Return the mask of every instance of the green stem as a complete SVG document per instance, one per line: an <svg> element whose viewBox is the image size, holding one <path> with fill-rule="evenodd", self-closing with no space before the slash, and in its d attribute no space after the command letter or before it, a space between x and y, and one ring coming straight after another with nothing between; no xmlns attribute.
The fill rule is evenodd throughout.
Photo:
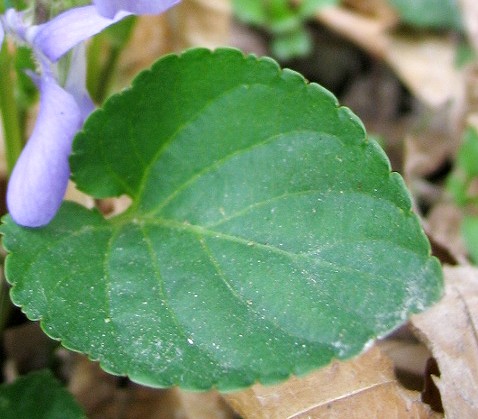
<svg viewBox="0 0 478 419"><path fill-rule="evenodd" d="M88 52L88 73L87 77L88 89L95 103L102 104L106 97L110 89L121 52L121 48L110 44L101 36L93 39ZM105 62L102 67L100 60L101 55L106 55Z"/></svg>
<svg viewBox="0 0 478 419"><path fill-rule="evenodd" d="M21 123L18 109L14 93L14 80L12 68L12 57L8 50L7 42L4 42L0 50L0 110L3 126L7 168L8 174L12 172L14 166L22 150L23 146ZM13 307L9 297L9 290L3 275L0 279L0 333L4 330L10 316L11 311Z"/></svg>
<svg viewBox="0 0 478 419"><path fill-rule="evenodd" d="M87 86L94 102L101 105L110 91L116 72L121 53L131 36L133 30L137 21L134 17L128 17L110 28L106 29L103 33L93 38L88 50Z"/></svg>
<svg viewBox="0 0 478 419"><path fill-rule="evenodd" d="M22 133L20 123L19 114L14 94L14 80L12 76L12 60L6 41L2 47L0 53L0 108L3 125L6 154L6 160L8 173L10 174L23 148Z"/></svg>
<svg viewBox="0 0 478 419"><path fill-rule="evenodd" d="M98 81L97 89L95 95L97 103L101 104L106 98L111 86L115 72L116 67L118 63L121 51L121 49L116 47L111 47L108 55L108 59L103 68L100 74Z"/></svg>
<svg viewBox="0 0 478 419"><path fill-rule="evenodd" d="M91 41L87 51L87 87L94 102L98 104L96 94L98 87L99 79L98 74L101 68L102 42L101 36L94 36Z"/></svg>
<svg viewBox="0 0 478 419"><path fill-rule="evenodd" d="M100 104L104 101L110 89L111 85L119 59L121 51L120 47L112 45L103 37L100 36L93 39L88 52L88 73L87 77L88 89L95 103ZM106 55L105 64L101 65L101 55Z"/></svg>

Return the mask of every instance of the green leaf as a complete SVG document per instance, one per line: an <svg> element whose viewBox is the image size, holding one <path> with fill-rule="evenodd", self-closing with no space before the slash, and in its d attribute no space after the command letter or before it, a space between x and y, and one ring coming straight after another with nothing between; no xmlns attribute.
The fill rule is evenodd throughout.
<svg viewBox="0 0 478 419"><path fill-rule="evenodd" d="M456 49L455 56L455 65L458 69L462 69L468 64L470 64L478 58L476 51L473 47L466 39L460 41Z"/></svg>
<svg viewBox="0 0 478 419"><path fill-rule="evenodd" d="M466 130L464 135L463 142L458 152L457 159L457 164L464 172L468 178L474 177L478 177L478 133L476 129L470 126Z"/></svg>
<svg viewBox="0 0 478 419"><path fill-rule="evenodd" d="M478 263L478 216L465 216L461 228L465 244L472 259L474 263Z"/></svg>
<svg viewBox="0 0 478 419"><path fill-rule="evenodd" d="M321 8L335 5L340 2L337 0L302 0L298 6L301 16L309 18L310 17Z"/></svg>
<svg viewBox="0 0 478 419"><path fill-rule="evenodd" d="M3 419L21 419L25 418L46 419L84 419L87 417L72 396L48 370L35 372L19 378L13 384L4 384L0 385L0 417Z"/></svg>
<svg viewBox="0 0 478 419"><path fill-rule="evenodd" d="M232 3L236 16L245 22L250 24L262 26L275 32L280 32L289 31L293 25L293 29L297 29L300 25L301 21L310 17L320 8L337 4L339 0L304 0L298 5L294 5L288 0L271 0L267 1L247 0L233 0Z"/></svg>
<svg viewBox="0 0 478 419"><path fill-rule="evenodd" d="M463 206L477 201L476 195L472 195L469 190L473 180L478 176L478 133L474 127L469 126L466 130L464 135L463 142L458 150L455 167L451 174L447 178L446 186L448 191L452 196L454 200L458 205Z"/></svg>
<svg viewBox="0 0 478 419"><path fill-rule="evenodd" d="M468 190L469 184L469 180L465 177L461 171L456 170L447 177L446 182L446 189L451 195L455 203L460 206L466 206L469 202Z"/></svg>
<svg viewBox="0 0 478 419"><path fill-rule="evenodd" d="M399 13L403 22L414 26L430 28L435 28L454 29L461 30L463 26L460 12L457 0L389 0L391 5L394 6Z"/></svg>
<svg viewBox="0 0 478 419"><path fill-rule="evenodd" d="M390 172L390 165L379 145L366 139L362 124L347 108L339 107L333 95L316 84L307 84L298 73L279 69L274 61L242 55L239 51L194 49L180 56L168 55L136 79L131 89L109 99L103 108L92 114L75 140L71 166L78 187L98 198L128 194L134 202L126 212L112 219L68 202L50 225L41 229L21 229L7 216L2 231L7 251L6 274L12 286L12 299L32 319L41 319L44 330L67 347L99 360L108 372L128 375L136 382L159 387L177 385L191 389L238 389L258 380L268 384L359 353L373 338L384 335L440 298L442 286L441 268L430 252L400 175Z"/></svg>
<svg viewBox="0 0 478 419"><path fill-rule="evenodd" d="M295 57L304 56L310 53L312 46L312 42L309 33L303 28L299 27L297 30L276 36L272 42L272 51L274 56L281 60L287 60Z"/></svg>
<svg viewBox="0 0 478 419"><path fill-rule="evenodd" d="M259 1L255 0L232 0L232 4L235 13L238 18L247 23L255 25L267 25L269 18L268 20L267 12L263 3Z"/></svg>
<svg viewBox="0 0 478 419"><path fill-rule="evenodd" d="M18 10L20 10L24 9L28 6L25 1L21 0L2 0L0 3L0 12L2 12L2 13L6 10L10 8L14 8Z"/></svg>

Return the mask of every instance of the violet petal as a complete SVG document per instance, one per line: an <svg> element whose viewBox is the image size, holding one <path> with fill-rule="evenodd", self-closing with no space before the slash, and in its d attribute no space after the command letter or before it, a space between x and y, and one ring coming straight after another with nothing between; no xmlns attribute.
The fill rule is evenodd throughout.
<svg viewBox="0 0 478 419"><path fill-rule="evenodd" d="M70 94L72 95L80 109L81 117L85 120L95 108L95 106L87 90L86 83L86 46L84 42L72 49L70 65L66 80L63 88Z"/></svg>
<svg viewBox="0 0 478 419"><path fill-rule="evenodd" d="M99 15L98 12L94 6L85 6L67 10L48 22L38 26L28 34L30 38L29 41L37 51L40 51L49 59L54 62L76 45L96 34L100 32L107 27L115 23L129 15L129 13L123 12L117 14L114 19L109 19Z"/></svg>
<svg viewBox="0 0 478 419"><path fill-rule="evenodd" d="M52 77L41 77L40 93L41 97L39 114L32 135L24 149L12 173L7 190L7 205L14 222L27 227L39 227L49 223L56 213L61 205L68 182L70 172L68 160L74 135L80 129L83 122L80 109L72 96L60 87Z"/></svg>
<svg viewBox="0 0 478 419"><path fill-rule="evenodd" d="M139 15L144 14L159 14L165 11L179 2L181 0L92 0L101 15L110 18L115 17L118 12L123 11Z"/></svg>
<svg viewBox="0 0 478 419"><path fill-rule="evenodd" d="M29 28L24 21L24 13L16 10L12 8L7 9L2 17L2 24L3 22L5 32L9 33L15 36L26 43L26 34Z"/></svg>

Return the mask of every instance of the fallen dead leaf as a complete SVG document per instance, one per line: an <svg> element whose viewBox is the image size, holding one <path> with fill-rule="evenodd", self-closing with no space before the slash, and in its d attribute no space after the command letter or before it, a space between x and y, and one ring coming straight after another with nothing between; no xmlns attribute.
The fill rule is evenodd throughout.
<svg viewBox="0 0 478 419"><path fill-rule="evenodd" d="M463 218L463 214L462 210L452 203L446 202L440 202L433 207L428 216L425 223L425 230L436 242L442 246L460 263L466 263L468 257L468 253L460 229Z"/></svg>
<svg viewBox="0 0 478 419"><path fill-rule="evenodd" d="M183 0L179 5L158 16L141 16L137 18L137 23L127 47L122 53L116 82L115 90L119 90L128 85L139 72L149 67L159 58L167 53L178 52L190 47L197 46L212 48L229 44L231 32L231 8L228 0Z"/></svg>
<svg viewBox="0 0 478 419"><path fill-rule="evenodd" d="M219 46L228 45L230 41L232 10L231 4L229 0L183 0L179 5L171 10L169 16L172 20L173 41L177 52L187 48L195 46L201 46L213 49Z"/></svg>
<svg viewBox="0 0 478 419"><path fill-rule="evenodd" d="M392 7L389 0L342 0L341 4L363 15L373 17L383 23L385 27L391 27L397 24L400 19L398 12Z"/></svg>
<svg viewBox="0 0 478 419"><path fill-rule="evenodd" d="M140 71L151 66L158 58L167 53L178 52L190 47L197 46L207 47L212 49L229 44L231 33L231 20L232 12L229 0L183 0L179 5L171 9L166 13L159 16L142 16L138 18L137 24L127 48L123 51L119 71L118 83L119 89L128 84L133 77Z"/></svg>
<svg viewBox="0 0 478 419"><path fill-rule="evenodd" d="M393 364L376 346L365 353L349 361L335 361L330 365L301 379L293 377L283 384L266 387L258 384L247 390L226 395L226 399L239 414L248 419L337 418L435 418L442 417L420 401L420 394L405 389L398 383L393 371Z"/></svg>
<svg viewBox="0 0 478 419"><path fill-rule="evenodd" d="M350 40L373 55L380 58L384 57L389 43L387 32L392 22L380 19L375 16L371 16L342 6L333 6L320 9L316 14L317 20L339 34Z"/></svg>
<svg viewBox="0 0 478 419"><path fill-rule="evenodd" d="M430 353L424 344L417 341L414 335L411 336L416 340L411 339L391 339L389 338L378 342L378 346L383 353L393 361L395 371L399 371L402 375L406 374L410 376L421 377L425 369L427 362L430 357Z"/></svg>
<svg viewBox="0 0 478 419"><path fill-rule="evenodd" d="M175 396L177 404L179 407L174 417L184 419L233 419L235 415L230 406L226 403L224 399L218 392L212 391L206 393L202 393L183 391L177 388L170 391Z"/></svg>
<svg viewBox="0 0 478 419"><path fill-rule="evenodd" d="M122 52L118 71L119 75L119 79L118 84L120 88L130 83L131 79L140 71L151 66L160 56L173 51L173 43L171 37L171 31L168 21L168 13L157 16L142 16L138 17L134 30L126 48Z"/></svg>
<svg viewBox="0 0 478 419"><path fill-rule="evenodd" d="M385 59L399 77L418 98L433 107L438 107L442 106L455 97L455 92L459 90L462 82L462 76L455 66L456 46L456 40L450 36L429 34L401 34L397 33L388 36L389 42L385 55Z"/></svg>
<svg viewBox="0 0 478 419"><path fill-rule="evenodd" d="M478 53L478 2L475 0L459 0L458 2L461 7L463 19L468 36L469 40L474 47Z"/></svg>
<svg viewBox="0 0 478 419"><path fill-rule="evenodd" d="M439 35L428 33L420 33L406 34L393 31L395 22L393 19L370 15L342 6L336 6L321 9L317 12L316 17L318 21L350 40L372 55L387 62L400 78L415 95L428 105L434 107L442 106L455 97L455 93L463 83L461 73L455 68L456 39L447 35Z"/></svg>
<svg viewBox="0 0 478 419"><path fill-rule="evenodd" d="M416 330L417 336L423 340L433 354L437 362L441 373L439 377L433 377L436 384L440 391L446 417L451 419L473 418L478 417L478 269L470 266L460 266L458 267L445 267L445 295L440 302L422 314L414 316L411 321Z"/></svg>
<svg viewBox="0 0 478 419"><path fill-rule="evenodd" d="M82 406L90 419L115 419L119 418L136 419L233 419L234 413L219 393L213 391L202 393L183 392L177 388L169 389L156 389L145 387L111 375L101 370L97 363L89 361L86 357L76 354L67 354L67 356L74 357L70 373L71 377L68 388Z"/></svg>
<svg viewBox="0 0 478 419"><path fill-rule="evenodd" d="M452 138L446 127L433 127L429 123L425 132L406 134L405 139L404 162L403 172L407 182L413 182L415 179L425 177L437 171L447 160L451 161L455 155L460 144L459 138ZM443 120L446 120L446 115L441 114Z"/></svg>
<svg viewBox="0 0 478 419"><path fill-rule="evenodd" d="M469 124L476 126L478 125L478 62L474 62L467 66L464 71L465 77L465 82L463 98L462 112L465 116L461 119L467 119L462 125Z"/></svg>

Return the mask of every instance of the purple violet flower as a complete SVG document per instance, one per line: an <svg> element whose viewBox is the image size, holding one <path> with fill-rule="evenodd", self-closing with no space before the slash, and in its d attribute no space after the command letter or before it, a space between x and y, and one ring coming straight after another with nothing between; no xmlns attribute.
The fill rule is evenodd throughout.
<svg viewBox="0 0 478 419"><path fill-rule="evenodd" d="M134 14L160 14L179 2L181 0L172 0L168 1L160 0L92 0L99 13L103 16L109 18L114 18L118 12L125 11Z"/></svg>
<svg viewBox="0 0 478 419"><path fill-rule="evenodd" d="M178 3L181 0L152 0L148 1L108 0L93 0L94 5L73 8L40 25L30 25L24 13L9 9L0 19L0 46L3 41L6 33L13 35L18 40L31 46L39 67L38 73L30 74L40 90L40 108L37 120L31 136L15 166L10 178L7 191L7 205L11 216L17 224L28 227L38 227L48 224L55 215L61 204L67 187L70 171L68 161L74 136L94 107L86 88L86 59L83 41L131 14L158 14ZM61 74L57 63L60 58L71 50L70 62L66 74Z"/></svg>

